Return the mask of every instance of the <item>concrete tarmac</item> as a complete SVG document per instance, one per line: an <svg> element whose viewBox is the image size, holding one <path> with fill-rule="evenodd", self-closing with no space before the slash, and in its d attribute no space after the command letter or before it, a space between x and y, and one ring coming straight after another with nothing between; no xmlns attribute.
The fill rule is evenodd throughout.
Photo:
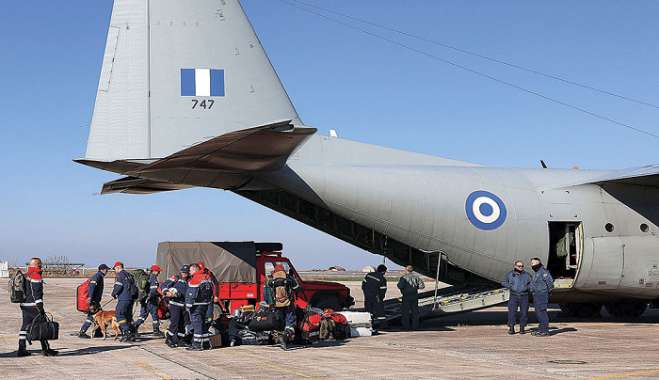
<svg viewBox="0 0 659 380"><path fill-rule="evenodd" d="M162 339L145 338L135 344L124 344L111 339L82 340L70 335L78 331L84 316L74 309L74 291L81 279L46 279L45 306L61 325L60 340L52 342L52 347L61 351L59 357L43 357L38 350L39 344L31 346L33 356L25 358L15 358L20 318L18 305L10 303L7 293L0 300L0 379L77 379L102 378L125 379L283 379L294 378L363 379L564 379L632 379L659 378L659 310L651 310L634 323L617 322L606 316L594 322L560 317L558 310L551 310L553 336L545 338L507 334L505 306L426 321L419 332L387 331L378 336L352 339L341 342L294 348L286 352L275 346L245 346L201 352L189 352L184 349L168 349ZM358 283L348 283L359 301L361 296ZM389 295L397 296L396 290L390 289ZM532 316L530 328L536 325Z"/></svg>

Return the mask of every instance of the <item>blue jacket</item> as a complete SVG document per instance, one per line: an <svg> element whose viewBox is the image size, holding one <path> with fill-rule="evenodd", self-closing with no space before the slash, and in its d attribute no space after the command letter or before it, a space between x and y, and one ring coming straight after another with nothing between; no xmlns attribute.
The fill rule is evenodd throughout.
<svg viewBox="0 0 659 380"><path fill-rule="evenodd" d="M511 294L518 295L524 295L528 294L529 288L531 281L531 275L525 271L518 273L513 270L506 274L505 278L501 283L502 286L510 290Z"/></svg>
<svg viewBox="0 0 659 380"><path fill-rule="evenodd" d="M534 294L549 293L554 288L553 281L554 281L551 275L547 269L543 266L538 269L538 271L533 271L530 288L532 293Z"/></svg>
<svg viewBox="0 0 659 380"><path fill-rule="evenodd" d="M131 288L135 286L133 276L125 270L123 270L117 274L115 282L112 293L112 297L117 299L120 301L134 301L131 292Z"/></svg>
<svg viewBox="0 0 659 380"><path fill-rule="evenodd" d="M188 283L185 300L186 307L190 308L194 306L203 305L210 305L213 300L213 286L211 281L202 273L197 272L200 274L195 274Z"/></svg>
<svg viewBox="0 0 659 380"><path fill-rule="evenodd" d="M104 288L104 276L102 272L98 271L90 279L90 283L88 289L88 296L91 300L92 303L100 303L103 294Z"/></svg>
<svg viewBox="0 0 659 380"><path fill-rule="evenodd" d="M149 277L149 291L147 297L147 302L152 303L158 304L160 294L158 293L159 283L159 282L156 275L151 274Z"/></svg>

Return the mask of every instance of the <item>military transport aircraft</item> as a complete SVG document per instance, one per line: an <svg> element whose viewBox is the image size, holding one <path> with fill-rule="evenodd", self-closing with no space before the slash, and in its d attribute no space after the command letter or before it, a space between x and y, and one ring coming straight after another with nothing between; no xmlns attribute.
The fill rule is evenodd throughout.
<svg viewBox="0 0 659 380"><path fill-rule="evenodd" d="M115 0L111 19L86 154L78 163L126 176L104 185L102 193L146 194L196 187L226 189L373 253L382 255L399 264L413 264L420 272L454 285L491 285L499 281L510 268L513 260L541 257L557 281L551 298L567 311L585 316L599 314L602 304L615 316L639 316L659 294L659 165L616 171L490 168L466 162L391 149L318 134L316 129L305 126L292 104L238 0Z"/></svg>

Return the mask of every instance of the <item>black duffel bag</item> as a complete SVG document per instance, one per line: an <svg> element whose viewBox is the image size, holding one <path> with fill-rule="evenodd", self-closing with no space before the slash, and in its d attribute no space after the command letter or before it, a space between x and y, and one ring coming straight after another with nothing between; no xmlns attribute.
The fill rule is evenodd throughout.
<svg viewBox="0 0 659 380"><path fill-rule="evenodd" d="M49 340L57 340L59 333L59 323L53 320L52 315L48 314L38 314L34 319L32 323L29 327L27 333L27 339L30 344L34 341Z"/></svg>
<svg viewBox="0 0 659 380"><path fill-rule="evenodd" d="M285 321L281 318L279 313L273 308L266 307L262 307L257 311L249 322L248 325L249 330L256 332L267 331L276 331L283 330L285 325Z"/></svg>

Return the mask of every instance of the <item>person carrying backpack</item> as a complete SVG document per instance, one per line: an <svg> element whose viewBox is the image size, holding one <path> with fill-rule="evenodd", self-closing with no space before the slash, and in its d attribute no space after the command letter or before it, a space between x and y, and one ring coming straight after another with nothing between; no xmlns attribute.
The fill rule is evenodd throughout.
<svg viewBox="0 0 659 380"><path fill-rule="evenodd" d="M106 264L102 264L98 267L98 271L90 279L88 290L88 299L89 309L86 320L83 323L79 332L78 337L83 339L87 339L91 338L86 332L92 324L94 319L94 314L101 310L101 306L100 304L104 289L104 278L110 268Z"/></svg>
<svg viewBox="0 0 659 380"><path fill-rule="evenodd" d="M21 329L19 332L19 339L17 356L22 357L32 355L26 348L27 340L27 330L32 324L35 318L39 315L45 315L43 300L43 290L42 267L41 259L35 257L30 260L26 273L23 278L24 298L20 304L22 315L22 320ZM59 353L55 350L51 349L47 340L40 340L43 356L54 356ZM16 276L23 276L22 273Z"/></svg>
<svg viewBox="0 0 659 380"><path fill-rule="evenodd" d="M148 278L148 283L145 287L145 296L140 299L140 315L133 325L133 330L138 331L139 327L148 317L150 315L152 319L153 335L159 337L163 337L164 335L160 330L160 322L158 318L157 312L160 301L160 294L158 291L160 285L157 277L161 273L161 268L157 265L152 265L150 269L150 274ZM143 284L139 284L141 288Z"/></svg>
<svg viewBox="0 0 659 380"><path fill-rule="evenodd" d="M116 273L116 278L112 293L112 297L118 301L115 309L117 322L119 325L122 335L120 339L121 342L135 341L135 335L131 330L131 326L134 300L137 298L137 289L134 278L129 272L125 270L122 262L117 261L114 265L114 269Z"/></svg>
<svg viewBox="0 0 659 380"><path fill-rule="evenodd" d="M285 322L285 327L284 334L281 335L282 344L285 348L287 341L292 340L295 336L296 315L295 300L295 294L299 288L299 285L293 277L286 273L284 266L281 264L276 264L272 272L272 279L268 281L268 286L272 292L272 306L279 315Z"/></svg>

